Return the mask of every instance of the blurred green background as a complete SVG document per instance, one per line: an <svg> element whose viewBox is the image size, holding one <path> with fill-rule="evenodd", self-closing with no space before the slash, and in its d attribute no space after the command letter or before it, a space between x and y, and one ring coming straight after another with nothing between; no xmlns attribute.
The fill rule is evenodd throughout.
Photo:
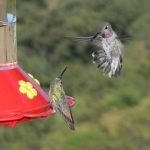
<svg viewBox="0 0 150 150"><path fill-rule="evenodd" d="M56 77L67 64L68 69L63 80L66 93L72 96L76 99L76 106L72 109L74 117L76 130L75 132L70 131L60 117L57 114L47 118L33 120L27 123L20 124L16 128L12 129L5 127L0 127L0 148L4 150L84 150L88 149L101 150L150 150L150 85L150 28L150 0L58 0L17 0L17 13L18 21L17 28L19 65L27 72L32 73L35 77L39 79L43 88L48 91L50 81ZM101 73L91 61L91 54L96 48L81 42L75 42L64 39L63 36L74 35L72 36L85 35L91 35L95 33L99 25L105 21L110 22L119 35L131 36L131 39L124 41L124 62L121 76L117 79L111 79Z"/></svg>

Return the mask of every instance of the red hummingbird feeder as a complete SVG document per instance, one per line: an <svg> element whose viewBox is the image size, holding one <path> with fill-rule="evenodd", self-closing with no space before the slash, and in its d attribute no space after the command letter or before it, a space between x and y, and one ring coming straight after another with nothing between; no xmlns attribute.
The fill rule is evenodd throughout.
<svg viewBox="0 0 150 150"><path fill-rule="evenodd" d="M16 0L0 0L0 125L3 126L14 127L19 123L25 122L36 118L49 116L55 113L51 107L48 94L40 87L38 80L33 78L33 76L29 75L23 71L18 64L17 59L17 51L16 28ZM67 97L70 106L73 106L75 102L73 98L68 96Z"/></svg>

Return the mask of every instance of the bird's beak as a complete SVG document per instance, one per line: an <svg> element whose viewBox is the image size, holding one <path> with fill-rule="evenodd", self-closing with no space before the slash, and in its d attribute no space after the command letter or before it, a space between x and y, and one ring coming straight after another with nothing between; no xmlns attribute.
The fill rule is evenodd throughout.
<svg viewBox="0 0 150 150"><path fill-rule="evenodd" d="M64 74L67 69L67 65L65 68L59 76L59 77L61 80Z"/></svg>

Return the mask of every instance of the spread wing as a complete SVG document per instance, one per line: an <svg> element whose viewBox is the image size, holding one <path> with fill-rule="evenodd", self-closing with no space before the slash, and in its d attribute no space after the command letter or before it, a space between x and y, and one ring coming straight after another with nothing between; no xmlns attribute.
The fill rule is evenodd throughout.
<svg viewBox="0 0 150 150"><path fill-rule="evenodd" d="M92 55L93 59L93 63L96 63L98 68L98 69L103 70L101 71L107 74L110 72L111 68L111 61L113 60L109 59L108 58L104 50L98 50L100 51L93 52Z"/></svg>
<svg viewBox="0 0 150 150"><path fill-rule="evenodd" d="M122 50L123 47L120 41L116 41L119 43L115 44L117 43L111 43L115 45L113 46L112 44L112 49L109 54L111 55L109 57L108 54L106 54L105 50L100 50L96 52L92 53L93 61L93 63L96 63L98 68L103 72L109 75L109 77L118 77L119 74L120 76L120 72L122 68L122 63L123 59Z"/></svg>

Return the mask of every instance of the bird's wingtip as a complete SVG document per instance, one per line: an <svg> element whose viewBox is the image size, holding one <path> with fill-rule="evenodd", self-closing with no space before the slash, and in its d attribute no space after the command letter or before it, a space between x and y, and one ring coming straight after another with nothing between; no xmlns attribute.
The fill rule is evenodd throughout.
<svg viewBox="0 0 150 150"><path fill-rule="evenodd" d="M73 123L69 123L71 124L68 124L69 128L73 131L75 131L75 127Z"/></svg>

